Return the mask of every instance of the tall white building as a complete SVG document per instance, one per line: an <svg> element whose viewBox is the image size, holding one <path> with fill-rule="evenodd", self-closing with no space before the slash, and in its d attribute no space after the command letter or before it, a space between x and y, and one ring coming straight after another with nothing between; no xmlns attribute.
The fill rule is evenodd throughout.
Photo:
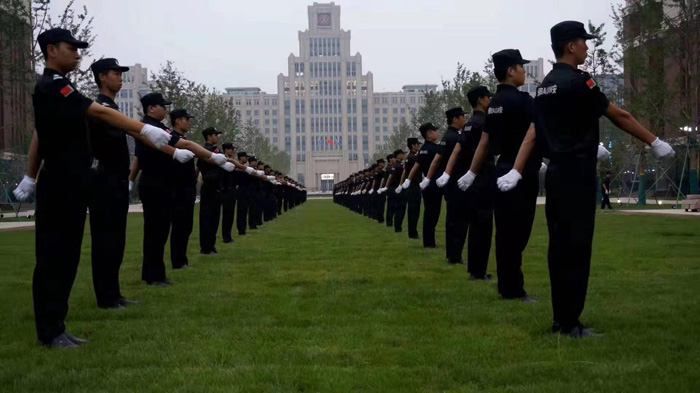
<svg viewBox="0 0 700 393"><path fill-rule="evenodd" d="M330 190L335 180L343 179L370 164L370 158L399 126L403 122L410 123L411 110L416 110L421 106L424 92L437 89L437 85L407 85L399 92L374 93L373 74L363 69L362 57L359 53L351 54L351 32L340 29L340 7L332 3L316 3L308 7L309 29L299 33L299 55L289 55L287 74L279 74L277 78L277 94L266 93L255 87L238 87L225 89L244 122L256 125L271 142L291 156L291 176L312 190Z"/></svg>
<svg viewBox="0 0 700 393"><path fill-rule="evenodd" d="M539 58L536 60L534 60L524 66L526 73L526 81L524 85L520 87L520 91L528 92L531 96L535 97L536 95L537 86L541 84L545 76L544 69L544 62L543 58Z"/></svg>
<svg viewBox="0 0 700 393"><path fill-rule="evenodd" d="M141 111L140 97L149 93L151 90L149 86L147 68L143 67L138 63L132 66L128 66L130 70L122 74L122 88L115 98L115 101L119 107L120 112L133 119L140 120L139 114Z"/></svg>

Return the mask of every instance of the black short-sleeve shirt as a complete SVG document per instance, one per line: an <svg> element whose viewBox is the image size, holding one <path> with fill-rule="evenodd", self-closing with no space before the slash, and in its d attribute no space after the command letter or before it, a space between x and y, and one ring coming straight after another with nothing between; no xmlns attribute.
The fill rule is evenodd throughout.
<svg viewBox="0 0 700 393"><path fill-rule="evenodd" d="M452 174L452 178L457 179L467 173L471 165L475 153L481 139L486 117L485 113L481 111L474 111L472 116L463 129L459 139L460 151L458 159L453 168Z"/></svg>
<svg viewBox="0 0 700 393"><path fill-rule="evenodd" d="M89 119L90 137L91 144L94 156L99 162L101 168L110 173L128 176L129 170L130 158L127 141L126 132L96 119ZM118 105L109 97L103 94L98 94L95 101L96 103L115 110L119 110Z"/></svg>
<svg viewBox="0 0 700 393"><path fill-rule="evenodd" d="M187 188L191 189L196 187L196 182L197 182L194 159L183 163L176 160L172 160L172 169L173 183L178 187ZM180 139L187 140L186 136L179 134L177 131L172 134L178 135Z"/></svg>
<svg viewBox="0 0 700 393"><path fill-rule="evenodd" d="M173 157L166 153L145 145L136 139L135 148L135 154L138 159L138 166L145 176L141 177L140 182L145 182L149 184L167 185L171 185L172 173ZM165 130L172 135L168 145L173 146L180 140L179 135L171 133L169 129L161 122L150 116L146 115L142 120L142 122Z"/></svg>
<svg viewBox="0 0 700 393"><path fill-rule="evenodd" d="M202 174L202 178L204 183L215 184L220 184L220 180L223 170L218 166L214 164L208 162L202 159L198 159L197 166ZM216 154L221 153L221 152L217 146L205 142L204 148L209 151Z"/></svg>
<svg viewBox="0 0 700 393"><path fill-rule="evenodd" d="M487 114L483 132L489 134L489 156L501 155L498 160L499 165L503 163L514 164L525 136L530 126L534 121L534 100L528 93L519 91L516 87L511 85L502 84L497 87L497 91L490 104ZM525 171L534 171L539 170L541 159L534 153L526 165Z"/></svg>
<svg viewBox="0 0 700 393"><path fill-rule="evenodd" d="M441 150L440 145L433 143L435 142L426 141L421 147L417 157L416 161L419 165L423 176L427 176L428 172L436 154L438 154ZM442 175L442 170L438 169L434 175L435 180Z"/></svg>
<svg viewBox="0 0 700 393"><path fill-rule="evenodd" d="M93 161L92 149L90 145L87 124L87 111L93 101L80 93L75 87L70 80L56 70L45 68L43 75L39 77L34 89L33 102L35 117L35 126L39 142L39 153L44 162L45 168L54 168L68 175L88 173Z"/></svg>
<svg viewBox="0 0 700 393"><path fill-rule="evenodd" d="M459 130L450 126L449 126L443 136L440 143L440 149L439 153L442 157L439 168L440 172L444 172L447 165L454 149L456 145L459 141L462 130Z"/></svg>
<svg viewBox="0 0 700 393"><path fill-rule="evenodd" d="M560 160L581 159L596 160L599 140L599 118L605 114L610 103L607 98L590 75L567 64L557 63L543 81L537 91L537 97L535 101L536 111L536 125L537 143L542 155L556 161Z"/></svg>
<svg viewBox="0 0 700 393"><path fill-rule="evenodd" d="M394 166L392 166L390 170L391 178L391 184L386 185L387 188L396 188L399 184L402 174L403 176L404 166L402 162L397 161Z"/></svg>

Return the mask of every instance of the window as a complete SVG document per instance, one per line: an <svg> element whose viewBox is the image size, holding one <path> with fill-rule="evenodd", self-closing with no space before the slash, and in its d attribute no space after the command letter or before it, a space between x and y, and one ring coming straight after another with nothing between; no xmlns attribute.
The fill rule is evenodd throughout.
<svg viewBox="0 0 700 393"><path fill-rule="evenodd" d="M382 112L383 114L387 114L388 113L388 109L387 108L383 108Z"/></svg>
<svg viewBox="0 0 700 393"><path fill-rule="evenodd" d="M401 108L401 114L405 114L406 112L406 108Z"/></svg>
<svg viewBox="0 0 700 393"><path fill-rule="evenodd" d="M264 114L265 116L269 116L270 112L269 110L264 110Z"/></svg>
<svg viewBox="0 0 700 393"><path fill-rule="evenodd" d="M397 108L393 108L392 112L394 113L392 114L397 114L398 113L398 109Z"/></svg>
<svg viewBox="0 0 700 393"><path fill-rule="evenodd" d="M398 102L398 98L396 97L392 97L392 104L397 104Z"/></svg>
<svg viewBox="0 0 700 393"><path fill-rule="evenodd" d="M260 114L259 110L254 110L254 116L256 116L256 117L260 115Z"/></svg>
<svg viewBox="0 0 700 393"><path fill-rule="evenodd" d="M383 123L387 123L388 122L388 118L387 117L383 117Z"/></svg>
<svg viewBox="0 0 700 393"><path fill-rule="evenodd" d="M375 114L379 114L380 113L380 109L379 108L375 108L374 112Z"/></svg>
<svg viewBox="0 0 700 393"><path fill-rule="evenodd" d="M416 97L410 97L410 102L411 104L415 104L416 100Z"/></svg>

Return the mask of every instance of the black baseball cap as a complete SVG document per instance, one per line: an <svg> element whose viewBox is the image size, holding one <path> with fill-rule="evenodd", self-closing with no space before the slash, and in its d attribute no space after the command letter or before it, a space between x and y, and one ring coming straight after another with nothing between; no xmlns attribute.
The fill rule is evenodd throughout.
<svg viewBox="0 0 700 393"><path fill-rule="evenodd" d="M383 159L378 159L377 162L377 164L382 164L387 162Z"/></svg>
<svg viewBox="0 0 700 393"><path fill-rule="evenodd" d="M170 116L171 124L175 125L174 124L177 119L183 118L187 118L190 119L195 117L191 115L186 111L188 110L184 109L176 109L170 112Z"/></svg>
<svg viewBox="0 0 700 393"><path fill-rule="evenodd" d="M512 66L518 64L522 65L530 63L530 61L523 59L519 50L515 49L505 49L500 51L493 54L492 57L494 65L494 69L507 69Z"/></svg>
<svg viewBox="0 0 700 393"><path fill-rule="evenodd" d="M258 161L257 157L253 155L254 156L248 156L248 161L251 162L255 161L256 162Z"/></svg>
<svg viewBox="0 0 700 393"><path fill-rule="evenodd" d="M439 128L434 125L430 122L429 123L425 123L420 126L419 130L424 139L427 134L427 132L432 130L437 131Z"/></svg>
<svg viewBox="0 0 700 393"><path fill-rule="evenodd" d="M395 159L395 155L394 154L390 154L386 156L387 160Z"/></svg>
<svg viewBox="0 0 700 393"><path fill-rule="evenodd" d="M225 150L234 150L237 148L231 142L227 142L222 144L222 149Z"/></svg>
<svg viewBox="0 0 700 393"><path fill-rule="evenodd" d="M48 45L56 44L61 42L65 42L71 44L80 49L88 48L89 43L85 41L81 41L75 38L72 33L68 30L60 28L53 28L43 32L37 37L37 41L44 56L46 57Z"/></svg>
<svg viewBox="0 0 700 393"><path fill-rule="evenodd" d="M144 112L148 106L162 105L163 106L171 105L173 103L165 99L161 93L149 93L144 96L140 99Z"/></svg>
<svg viewBox="0 0 700 393"><path fill-rule="evenodd" d="M205 139L210 135L218 135L222 134L222 132L217 130L213 127L208 127L202 131L202 134Z"/></svg>
<svg viewBox="0 0 700 393"><path fill-rule="evenodd" d="M484 97L492 97L493 95L486 86L476 86L468 91L467 96L469 102L472 107L475 108L478 102L478 99Z"/></svg>
<svg viewBox="0 0 700 393"><path fill-rule="evenodd" d="M447 110L445 113L447 119L450 120L455 117L457 117L462 116L466 114L463 109L462 107L457 107Z"/></svg>
<svg viewBox="0 0 700 393"><path fill-rule="evenodd" d="M407 146L409 149L413 146L420 143L418 138L408 138L407 141Z"/></svg>
<svg viewBox="0 0 700 393"><path fill-rule="evenodd" d="M395 156L397 156L401 154L405 154L405 153L402 149L398 149L393 152L394 157Z"/></svg>
<svg viewBox="0 0 700 393"><path fill-rule="evenodd" d="M247 159L247 153L245 152L239 152L238 151L237 156L239 159L243 157L246 157Z"/></svg>
<svg viewBox="0 0 700 393"><path fill-rule="evenodd" d="M101 73L104 73L110 70L113 70L121 72L125 72L129 71L129 67L121 66L116 58L105 58L96 61L91 65L91 69L94 75L96 76Z"/></svg>
<svg viewBox="0 0 700 393"><path fill-rule="evenodd" d="M581 38L586 39L598 39L599 37L588 33L584 27L583 23L575 21L564 21L553 26L550 30L551 43L554 45Z"/></svg>

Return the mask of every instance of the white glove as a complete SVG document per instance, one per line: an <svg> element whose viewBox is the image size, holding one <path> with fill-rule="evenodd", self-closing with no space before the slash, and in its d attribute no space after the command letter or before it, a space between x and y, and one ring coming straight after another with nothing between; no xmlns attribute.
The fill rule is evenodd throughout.
<svg viewBox="0 0 700 393"><path fill-rule="evenodd" d="M176 148L173 155L173 159L176 160L181 163L185 163L193 159L195 155L191 151L184 149L180 149Z"/></svg>
<svg viewBox="0 0 700 393"><path fill-rule="evenodd" d="M401 185L400 185L395 189L395 193L397 194L400 194L403 189Z"/></svg>
<svg viewBox="0 0 700 393"><path fill-rule="evenodd" d="M246 167L245 172L250 175L255 173L257 171L251 167Z"/></svg>
<svg viewBox="0 0 700 393"><path fill-rule="evenodd" d="M426 178L423 179L419 184L420 189L423 190L428 187L428 186L430 183L430 179L426 177Z"/></svg>
<svg viewBox="0 0 700 393"><path fill-rule="evenodd" d="M229 162L225 162L224 164L220 166L223 169L228 172L233 172L235 169L235 165Z"/></svg>
<svg viewBox="0 0 700 393"><path fill-rule="evenodd" d="M276 179L274 176L266 176L268 180L272 181Z"/></svg>
<svg viewBox="0 0 700 393"><path fill-rule="evenodd" d="M383 188L379 188L377 191L377 194L380 195L382 194L384 190Z"/></svg>
<svg viewBox="0 0 700 393"><path fill-rule="evenodd" d="M256 174L260 176L264 176L265 175L264 171L260 170L258 170L257 169Z"/></svg>
<svg viewBox="0 0 700 393"><path fill-rule="evenodd" d="M598 146L597 159L600 161L606 160L610 158L611 153L604 147L601 145Z"/></svg>
<svg viewBox="0 0 700 393"><path fill-rule="evenodd" d="M130 180L129 179L129 183L128 188L129 192L132 192L133 186L134 186L134 182Z"/></svg>
<svg viewBox="0 0 700 393"><path fill-rule="evenodd" d="M544 172L543 173L547 171L547 166L543 161L541 164L540 172Z"/></svg>
<svg viewBox="0 0 700 393"><path fill-rule="evenodd" d="M651 145L650 153L655 159L659 159L670 158L674 156L675 152L671 146L667 143L657 138Z"/></svg>
<svg viewBox="0 0 700 393"><path fill-rule="evenodd" d="M35 180L25 175L22 180L18 186L13 192L14 196L21 202L25 201L34 193L36 186Z"/></svg>
<svg viewBox="0 0 700 393"><path fill-rule="evenodd" d="M363 191L362 189L362 193L364 196L367 192L367 191L365 188Z"/></svg>
<svg viewBox="0 0 700 393"><path fill-rule="evenodd" d="M509 191L516 187L517 184L522 178L521 174L517 170L513 169L506 174L507 175L502 176L497 179L497 184L500 191L505 192Z"/></svg>
<svg viewBox="0 0 700 393"><path fill-rule="evenodd" d="M445 186L449 181L450 177L450 175L446 173L443 173L437 180L436 182L437 186L441 188Z"/></svg>
<svg viewBox="0 0 700 393"><path fill-rule="evenodd" d="M477 175L472 172L473 171L469 171L458 180L458 184L459 188L463 191L466 191L473 183Z"/></svg>
<svg viewBox="0 0 700 393"><path fill-rule="evenodd" d="M403 190L404 189L408 189L410 187L411 181L407 179L406 179L402 185Z"/></svg>
<svg viewBox="0 0 700 393"><path fill-rule="evenodd" d="M375 190L374 189L370 189L369 194L372 195L373 194Z"/></svg>
<svg viewBox="0 0 700 393"><path fill-rule="evenodd" d="M217 166L222 166L227 162L227 158L224 154L216 153L212 153L210 160L214 162Z"/></svg>
<svg viewBox="0 0 700 393"><path fill-rule="evenodd" d="M157 127L145 124L140 133L142 135L148 139L159 149L164 146L167 145L171 138L171 135L167 132Z"/></svg>

